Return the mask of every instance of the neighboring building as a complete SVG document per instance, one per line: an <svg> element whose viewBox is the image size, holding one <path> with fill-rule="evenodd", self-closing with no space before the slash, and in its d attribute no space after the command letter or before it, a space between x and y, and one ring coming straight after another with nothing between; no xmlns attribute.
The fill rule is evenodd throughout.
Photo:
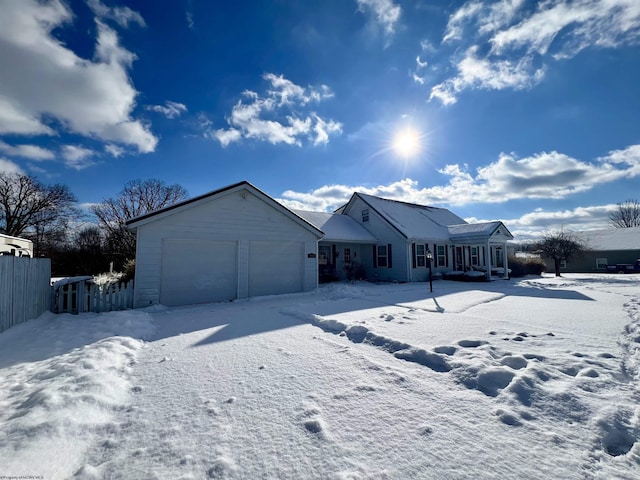
<svg viewBox="0 0 640 480"><path fill-rule="evenodd" d="M33 242L27 239L0 234L0 255L10 255L22 257L33 257Z"/></svg>
<svg viewBox="0 0 640 480"><path fill-rule="evenodd" d="M508 277L507 242L514 237L500 221L470 224L448 210L384 199L355 192L348 203L333 213L289 210L246 181L230 186L130 220L127 224L137 235L134 307L141 307L158 303L172 306L230 300L255 296L308 291L317 287L318 282L345 278L345 268L362 265L367 280L407 282L428 281L430 268L436 274L476 270L484 272L487 279Z"/></svg>
<svg viewBox="0 0 640 480"><path fill-rule="evenodd" d="M158 303L173 306L231 300L239 298L315 290L318 281L317 244L322 235L321 231L247 182L241 182L224 188L130 220L127 224L137 235L134 307L138 308Z"/></svg>
<svg viewBox="0 0 640 480"><path fill-rule="evenodd" d="M633 264L640 256L640 227L633 227L629 228L613 228L580 232L575 234L577 238L584 242L585 250L583 254L561 263L561 272L574 273L606 273L606 264ZM545 260L549 271L554 272L553 261Z"/></svg>

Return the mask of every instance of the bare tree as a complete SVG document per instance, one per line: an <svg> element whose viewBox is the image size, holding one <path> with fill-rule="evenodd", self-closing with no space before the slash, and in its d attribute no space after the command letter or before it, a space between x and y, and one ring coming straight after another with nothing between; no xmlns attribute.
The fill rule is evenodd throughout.
<svg viewBox="0 0 640 480"><path fill-rule="evenodd" d="M126 227L127 220L176 203L187 198L187 191L179 184L167 185L160 180L154 179L147 180L134 180L127 183L124 188L116 197L106 199L102 203L92 206L91 210L96 216L105 234L107 244L112 251L121 254L126 258L131 259L135 256L135 236Z"/></svg>
<svg viewBox="0 0 640 480"><path fill-rule="evenodd" d="M97 225L88 225L80 230L76 235L76 244L80 252L91 254L100 254L103 248L104 240L102 232Z"/></svg>
<svg viewBox="0 0 640 480"><path fill-rule="evenodd" d="M34 250L39 251L51 244L56 244L63 241L69 222L80 217L80 212L75 206L76 198L70 191L66 185L58 184L47 186L39 182L35 177L21 174L0 172L0 232L13 236L24 236L34 241Z"/></svg>
<svg viewBox="0 0 640 480"><path fill-rule="evenodd" d="M548 258L554 261L555 277L561 276L560 271L560 267L562 260L567 261L582 254L585 249L585 244L574 235L570 233L562 231L545 235L542 240L537 244L537 248L543 257Z"/></svg>
<svg viewBox="0 0 640 480"><path fill-rule="evenodd" d="M637 200L631 199L617 204L617 209L613 211L609 214L609 218L613 226L617 228L621 228L640 227L640 202Z"/></svg>

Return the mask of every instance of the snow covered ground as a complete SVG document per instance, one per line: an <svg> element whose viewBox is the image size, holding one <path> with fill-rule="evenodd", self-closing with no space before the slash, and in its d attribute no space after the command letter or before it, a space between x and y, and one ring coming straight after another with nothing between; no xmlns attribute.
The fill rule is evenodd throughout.
<svg viewBox="0 0 640 480"><path fill-rule="evenodd" d="M640 276L573 275L484 283L434 282L434 293L429 293L427 284L330 284L310 293L181 308L152 307L144 310L74 316L48 314L0 334L0 477L41 476L45 479L387 479L526 479L639 479L640 467Z"/></svg>

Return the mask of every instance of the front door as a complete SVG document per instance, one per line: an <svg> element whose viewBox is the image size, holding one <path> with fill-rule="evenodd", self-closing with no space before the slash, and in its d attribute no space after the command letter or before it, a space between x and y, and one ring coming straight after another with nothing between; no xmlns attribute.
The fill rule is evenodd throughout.
<svg viewBox="0 0 640 480"><path fill-rule="evenodd" d="M319 245L318 248L318 264L319 278L320 282L327 282L332 280L334 276L334 260L332 252L332 247L327 245Z"/></svg>
<svg viewBox="0 0 640 480"><path fill-rule="evenodd" d="M463 251L463 247L459 246L455 246L455 270L460 271L464 271Z"/></svg>

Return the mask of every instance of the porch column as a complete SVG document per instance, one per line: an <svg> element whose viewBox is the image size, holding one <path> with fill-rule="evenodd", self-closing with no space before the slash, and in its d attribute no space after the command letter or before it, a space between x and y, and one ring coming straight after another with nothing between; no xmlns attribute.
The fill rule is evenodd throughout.
<svg viewBox="0 0 640 480"><path fill-rule="evenodd" d="M485 263L487 280L491 281L491 249L490 244L487 240L487 242L485 250Z"/></svg>
<svg viewBox="0 0 640 480"><path fill-rule="evenodd" d="M509 277L508 270L508 258L507 245L505 242L503 245L503 257L504 269L503 278L507 278Z"/></svg>

